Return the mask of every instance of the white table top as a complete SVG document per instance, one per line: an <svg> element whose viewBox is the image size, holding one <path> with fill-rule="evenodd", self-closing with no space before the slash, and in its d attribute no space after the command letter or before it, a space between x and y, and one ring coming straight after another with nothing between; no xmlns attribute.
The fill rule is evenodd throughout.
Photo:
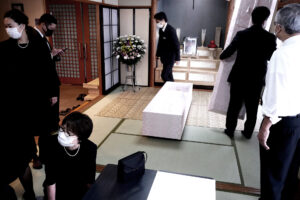
<svg viewBox="0 0 300 200"><path fill-rule="evenodd" d="M197 200L201 199L206 200L216 200L216 184L214 179L203 178L178 174L163 172L157 172L156 176L153 183L149 194L147 200L165 200L169 199L176 200L181 200L185 199L190 200Z"/></svg>

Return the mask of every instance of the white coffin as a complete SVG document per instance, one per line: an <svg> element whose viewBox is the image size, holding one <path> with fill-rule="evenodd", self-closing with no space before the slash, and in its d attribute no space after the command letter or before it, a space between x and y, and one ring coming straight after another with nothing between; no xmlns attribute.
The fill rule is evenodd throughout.
<svg viewBox="0 0 300 200"><path fill-rule="evenodd" d="M183 131L187 118L187 117L192 100L192 95L193 83L166 82L165 84L156 95L143 111L143 123L142 134L148 136L176 139L180 140L182 136Z"/></svg>

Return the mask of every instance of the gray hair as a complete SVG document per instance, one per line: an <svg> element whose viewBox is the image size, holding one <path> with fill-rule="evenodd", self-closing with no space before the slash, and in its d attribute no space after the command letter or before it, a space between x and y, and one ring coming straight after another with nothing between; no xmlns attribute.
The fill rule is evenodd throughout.
<svg viewBox="0 0 300 200"><path fill-rule="evenodd" d="M294 4L289 4L280 9L277 13L275 18L275 22L283 26L287 34L291 34L300 33L300 4L298 3L292 3Z"/></svg>

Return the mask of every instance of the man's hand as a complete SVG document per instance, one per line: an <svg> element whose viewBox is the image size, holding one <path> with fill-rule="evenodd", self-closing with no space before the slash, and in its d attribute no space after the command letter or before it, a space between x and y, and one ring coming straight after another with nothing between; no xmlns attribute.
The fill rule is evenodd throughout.
<svg viewBox="0 0 300 200"><path fill-rule="evenodd" d="M60 55L64 53L63 49L52 49L51 54L53 57L57 55Z"/></svg>
<svg viewBox="0 0 300 200"><path fill-rule="evenodd" d="M58 97L53 97L50 99L51 105L52 106L58 102Z"/></svg>
<svg viewBox="0 0 300 200"><path fill-rule="evenodd" d="M272 123L269 118L265 116L262 123L261 127L257 136L258 139L261 146L263 147L267 150L269 150L270 149L268 145L267 146L267 141L269 137L270 132L269 130L272 124Z"/></svg>

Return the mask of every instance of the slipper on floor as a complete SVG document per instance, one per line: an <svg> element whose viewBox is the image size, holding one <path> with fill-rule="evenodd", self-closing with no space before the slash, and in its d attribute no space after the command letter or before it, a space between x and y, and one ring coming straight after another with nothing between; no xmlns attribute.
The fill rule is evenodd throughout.
<svg viewBox="0 0 300 200"><path fill-rule="evenodd" d="M71 109L69 108L65 109L67 110L60 111L60 113L59 114L63 116L64 116L71 112Z"/></svg>
<svg viewBox="0 0 300 200"><path fill-rule="evenodd" d="M76 100L83 101L84 101L84 96L85 98L86 94L82 94L84 93L80 94L79 95L76 99Z"/></svg>
<svg viewBox="0 0 300 200"><path fill-rule="evenodd" d="M73 106L72 109L73 110L79 107L81 105L75 105L77 106Z"/></svg>

